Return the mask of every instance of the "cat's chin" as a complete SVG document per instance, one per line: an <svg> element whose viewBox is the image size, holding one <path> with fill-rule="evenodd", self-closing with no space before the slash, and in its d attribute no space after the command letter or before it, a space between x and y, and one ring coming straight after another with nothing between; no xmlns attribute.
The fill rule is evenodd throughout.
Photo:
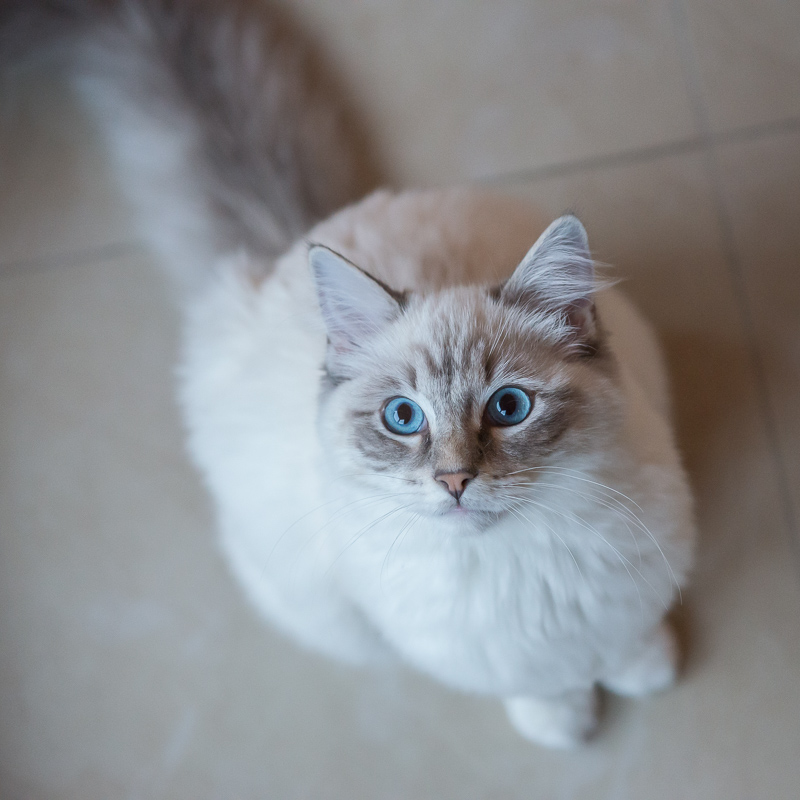
<svg viewBox="0 0 800 800"><path fill-rule="evenodd" d="M444 516L455 518L473 519L490 514L489 512L481 510L466 508L460 505L457 505L443 512Z"/></svg>
<svg viewBox="0 0 800 800"><path fill-rule="evenodd" d="M504 516L505 512L468 508L458 505L439 512L430 516L441 521L448 528L452 526L465 533L477 533L486 530Z"/></svg>

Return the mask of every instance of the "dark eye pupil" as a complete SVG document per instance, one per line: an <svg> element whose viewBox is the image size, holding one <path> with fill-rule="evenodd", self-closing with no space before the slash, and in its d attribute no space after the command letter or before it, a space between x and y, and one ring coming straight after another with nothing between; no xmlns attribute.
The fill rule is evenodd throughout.
<svg viewBox="0 0 800 800"><path fill-rule="evenodd" d="M511 416L517 411L517 401L513 394L509 392L507 392L500 397L497 401L497 410L504 416Z"/></svg>
<svg viewBox="0 0 800 800"><path fill-rule="evenodd" d="M413 416L413 410L408 403L401 403L395 410L395 421L401 425L407 425L411 420Z"/></svg>

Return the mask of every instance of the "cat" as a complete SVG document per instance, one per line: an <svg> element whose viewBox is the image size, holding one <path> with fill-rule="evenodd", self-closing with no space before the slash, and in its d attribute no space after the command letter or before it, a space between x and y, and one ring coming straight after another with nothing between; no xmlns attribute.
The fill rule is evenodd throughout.
<svg viewBox="0 0 800 800"><path fill-rule="evenodd" d="M401 661L458 690L498 697L517 731L532 742L565 749L587 741L598 724L598 686L628 697L666 689L675 680L679 648L666 616L690 573L695 535L691 495L672 434L666 373L653 331L623 295L596 275L585 228L568 214L548 224L522 201L472 188L374 193L327 216L332 207L351 198L353 156L332 96L308 91L302 62L272 36L273 13L262 5L138 0L5 3L0 29L28 47L69 40L75 78L106 133L125 187L142 212L143 229L186 290L186 320L179 389L190 453L214 499L223 553L252 603L268 620L303 646L356 666Z"/></svg>

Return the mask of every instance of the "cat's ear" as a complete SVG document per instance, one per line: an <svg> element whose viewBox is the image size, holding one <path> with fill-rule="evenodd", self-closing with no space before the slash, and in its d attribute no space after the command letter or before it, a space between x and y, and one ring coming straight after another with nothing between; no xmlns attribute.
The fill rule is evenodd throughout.
<svg viewBox="0 0 800 800"><path fill-rule="evenodd" d="M504 302L523 306L539 314L544 313L562 328L565 339L591 347L597 336L593 295L596 287L593 262L589 251L586 231L578 218L572 215L565 215L551 223L539 238L501 289L500 296Z"/></svg>
<svg viewBox="0 0 800 800"><path fill-rule="evenodd" d="M339 254L322 245L312 245L309 250L309 261L331 349L334 355L344 355L359 348L401 312L400 297Z"/></svg>

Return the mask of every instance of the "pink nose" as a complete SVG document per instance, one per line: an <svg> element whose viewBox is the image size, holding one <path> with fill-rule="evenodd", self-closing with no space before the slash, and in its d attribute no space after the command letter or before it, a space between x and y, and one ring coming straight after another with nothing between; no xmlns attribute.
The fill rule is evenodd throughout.
<svg viewBox="0 0 800 800"><path fill-rule="evenodd" d="M436 473L434 477L436 481L440 484L458 501L464 492L469 481L475 478L475 474L464 471L449 473Z"/></svg>

